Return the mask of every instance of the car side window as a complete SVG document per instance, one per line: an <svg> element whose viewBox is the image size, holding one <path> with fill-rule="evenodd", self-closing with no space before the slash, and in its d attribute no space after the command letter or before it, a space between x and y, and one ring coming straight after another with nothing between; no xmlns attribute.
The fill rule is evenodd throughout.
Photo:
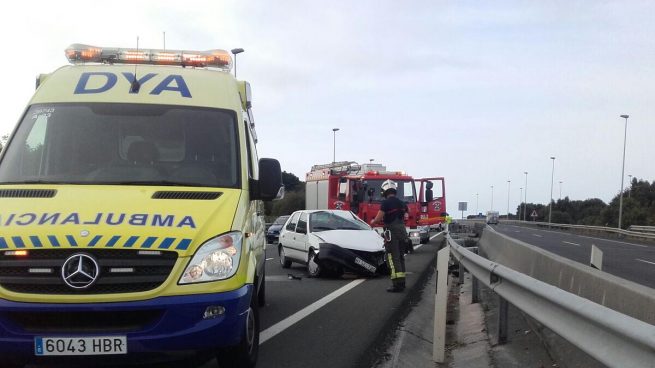
<svg viewBox="0 0 655 368"><path fill-rule="evenodd" d="M299 220L297 225L296 232L306 234L308 226L307 225L308 221L308 217L307 213L302 213Z"/></svg>
<svg viewBox="0 0 655 368"><path fill-rule="evenodd" d="M296 225L298 221L299 215L299 213L295 213L291 218L288 223L286 227L286 230L291 231L295 231Z"/></svg>

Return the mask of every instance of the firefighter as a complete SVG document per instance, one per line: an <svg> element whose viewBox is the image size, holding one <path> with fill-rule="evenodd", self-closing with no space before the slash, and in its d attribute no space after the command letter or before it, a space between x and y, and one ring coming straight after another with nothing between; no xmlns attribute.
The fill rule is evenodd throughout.
<svg viewBox="0 0 655 368"><path fill-rule="evenodd" d="M405 242L409 239L405 228L404 217L407 210L407 205L401 200L396 197L396 182L387 179L382 185L383 197L385 198L376 216L370 223L374 226L380 222L384 222L385 248L392 286L386 290L389 292L402 292L405 288L405 265L404 256Z"/></svg>

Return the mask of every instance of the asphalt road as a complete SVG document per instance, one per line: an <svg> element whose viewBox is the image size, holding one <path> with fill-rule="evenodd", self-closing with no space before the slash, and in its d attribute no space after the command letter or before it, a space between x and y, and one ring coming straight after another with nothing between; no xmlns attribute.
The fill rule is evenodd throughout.
<svg viewBox="0 0 655 368"><path fill-rule="evenodd" d="M305 266L294 263L290 269L283 269L280 264L276 245L267 245L266 282L266 306L260 309L261 330L258 368L370 368L385 355L396 326L409 309L411 304L419 298L421 287L432 269L438 248L437 242L431 241L416 249L414 253L406 257L407 279L406 293L398 294L385 292L391 284L387 277L364 278L353 274L346 274L340 279L308 278ZM199 368L216 368L217 362L211 361Z"/></svg>
<svg viewBox="0 0 655 368"><path fill-rule="evenodd" d="M387 293L385 289L391 285L389 277L379 277L366 278L347 273L340 279L308 278L305 266L294 263L290 269L283 269L280 264L276 245L268 244L267 249L266 274L266 306L260 309L261 332L258 368L370 368L385 354L398 324L410 309L410 305L419 299L421 288L434 268L438 246L435 241L430 241L406 257L407 287L405 293ZM217 368L216 360L205 362L199 368ZM178 364L173 366L191 368L187 365ZM29 368L43 367L29 364Z"/></svg>
<svg viewBox="0 0 655 368"><path fill-rule="evenodd" d="M513 225L494 225L493 227L496 231L575 261L588 265L590 261L592 245L596 245L603 253L603 263L602 270L619 277L650 287L655 289L655 245L646 243L589 237L560 231L539 229Z"/></svg>

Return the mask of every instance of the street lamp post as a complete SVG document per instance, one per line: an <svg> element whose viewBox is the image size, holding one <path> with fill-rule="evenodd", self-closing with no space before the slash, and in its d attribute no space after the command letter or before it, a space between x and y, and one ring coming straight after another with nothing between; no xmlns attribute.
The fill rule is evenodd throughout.
<svg viewBox="0 0 655 368"><path fill-rule="evenodd" d="M244 52L244 49L242 48L234 48L236 49L232 49L231 51L234 56L234 69L235 79L237 76L237 54Z"/></svg>
<svg viewBox="0 0 655 368"><path fill-rule="evenodd" d="M559 198L561 201L562 197L562 185L563 181L559 181Z"/></svg>
<svg viewBox="0 0 655 368"><path fill-rule="evenodd" d="M478 207L479 193L476 193L476 211L475 213L477 216L478 212Z"/></svg>
<svg viewBox="0 0 655 368"><path fill-rule="evenodd" d="M333 163L337 162L336 161L336 132L340 130L339 128L334 128L332 129L333 133Z"/></svg>
<svg viewBox="0 0 655 368"><path fill-rule="evenodd" d="M509 209L510 203L510 192L511 180L509 180L507 181L508 185L508 190L507 207L507 220L511 219L510 218L510 213Z"/></svg>
<svg viewBox="0 0 655 368"><path fill-rule="evenodd" d="M622 164L621 185L620 196L619 209L619 213L618 228L621 229L622 227L622 217L623 195L624 178L625 156L626 149L627 131L627 122L630 115L625 114L619 116L625 119L624 137L623 158Z"/></svg>
<svg viewBox="0 0 655 368"><path fill-rule="evenodd" d="M632 181L632 175L628 174L630 187L628 194L630 195L628 195L629 199L631 197Z"/></svg>
<svg viewBox="0 0 655 368"><path fill-rule="evenodd" d="M491 185L491 207L490 211L493 211L493 201L494 191L494 187L495 186Z"/></svg>
<svg viewBox="0 0 655 368"><path fill-rule="evenodd" d="M550 195L549 212L549 224L551 223L552 219L552 210L553 194L554 174L554 167L555 157L551 156L550 159L552 160L552 164L551 183L551 191Z"/></svg>
<svg viewBox="0 0 655 368"><path fill-rule="evenodd" d="M526 171L524 172L525 176L525 186L524 201L523 220L526 221L527 203L527 184L528 172Z"/></svg>
<svg viewBox="0 0 655 368"><path fill-rule="evenodd" d="M518 220L520 221L522 217L522 206L519 206ZM523 198L523 187L520 187L520 202Z"/></svg>

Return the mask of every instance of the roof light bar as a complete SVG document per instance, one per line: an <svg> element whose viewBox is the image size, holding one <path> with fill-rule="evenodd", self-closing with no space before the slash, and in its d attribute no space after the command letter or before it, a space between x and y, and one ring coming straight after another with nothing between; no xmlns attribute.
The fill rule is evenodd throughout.
<svg viewBox="0 0 655 368"><path fill-rule="evenodd" d="M230 71L232 67L232 59L230 55L227 51L217 49L205 51L194 51L151 49L111 48L103 48L81 44L72 44L65 51L66 56L70 63L74 64L81 63L107 63L111 64L115 63L136 64L168 65L201 67L212 67Z"/></svg>

